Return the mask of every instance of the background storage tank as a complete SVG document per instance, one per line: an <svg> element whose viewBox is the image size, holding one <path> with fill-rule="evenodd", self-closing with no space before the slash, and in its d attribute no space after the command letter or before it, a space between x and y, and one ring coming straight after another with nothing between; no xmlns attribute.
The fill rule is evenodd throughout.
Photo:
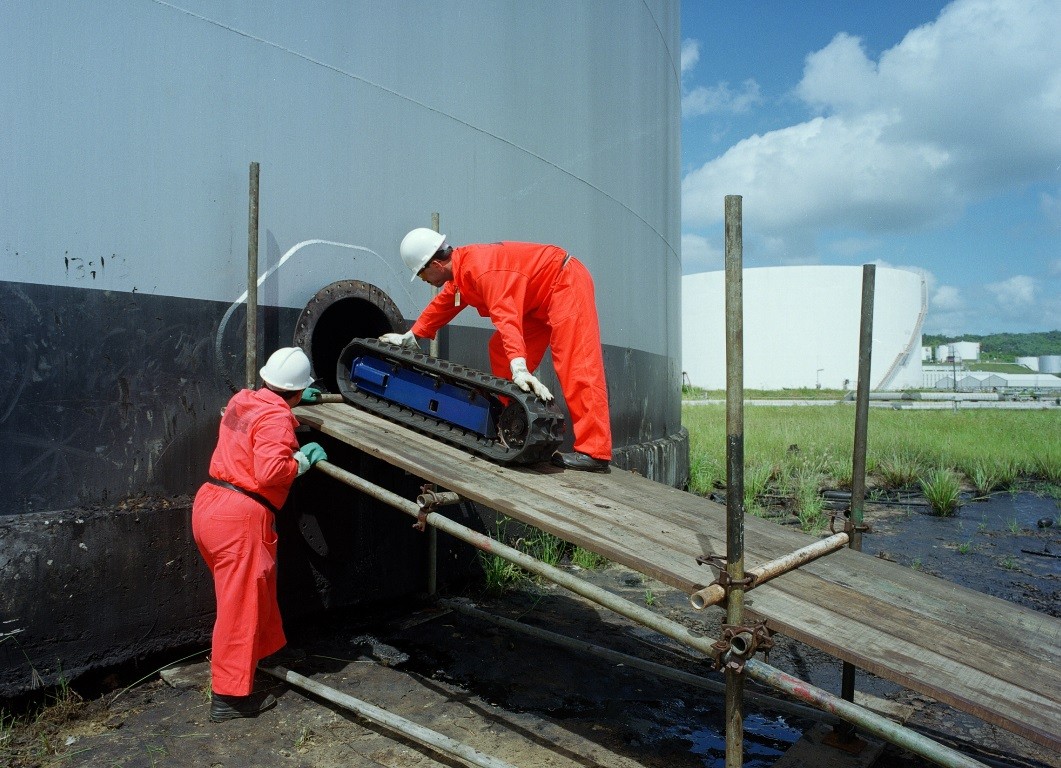
<svg viewBox="0 0 1061 768"><path fill-rule="evenodd" d="M956 341L949 344L951 352L958 359L964 362L974 362L979 360L980 356L980 342Z"/></svg>
<svg viewBox="0 0 1061 768"><path fill-rule="evenodd" d="M1042 373L1057 374L1061 374L1061 355L1047 355L1038 357L1038 372Z"/></svg>
<svg viewBox="0 0 1061 768"><path fill-rule="evenodd" d="M170 646L208 638L213 608L211 588L188 532L189 495L204 478L228 384L243 382L249 163L261 163L261 355L292 342L299 316L313 304L312 329L299 337L321 373L336 339L402 329L430 299L430 286L410 280L396 248L405 232L441 214L441 228L454 243L515 239L558 243L579 257L595 276L618 463L679 486L687 476L687 441L680 425L679 222L680 41L678 0L624 0L599 6L555 0L533 3L462 0L445 4L324 0L295 4L269 0L74 3L46 1L0 5L0 26L9 32L0 51L2 260L0 352L1 538L2 613L15 619L20 643L0 643L0 696L30 680L27 664L46 682ZM323 607L408 588L417 575L385 554L409 549L405 540L358 528L328 512L326 495L292 532L308 559L300 571ZM465 311L441 340L444 356L485 369L488 323ZM351 587L354 566L380 577ZM369 558L356 548L368 537L375 546ZM403 578L383 579L388 566Z"/></svg>
<svg viewBox="0 0 1061 768"><path fill-rule="evenodd" d="M743 272L744 310L744 384L749 389L815 388L854 389L857 381L862 274L862 267L824 266L748 268ZM875 389L898 389L921 386L921 330L927 304L923 280L918 274L904 270L876 267L871 385ZM686 275L683 279L683 369L693 385L710 389L725 389L725 328L724 271Z"/></svg>

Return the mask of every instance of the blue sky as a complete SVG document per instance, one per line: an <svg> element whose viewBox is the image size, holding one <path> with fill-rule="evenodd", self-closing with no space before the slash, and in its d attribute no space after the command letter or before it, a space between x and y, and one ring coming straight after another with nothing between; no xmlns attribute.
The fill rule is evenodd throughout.
<svg viewBox="0 0 1061 768"><path fill-rule="evenodd" d="M1057 0L747 0L682 0L682 245L684 274L724 268L723 201L726 194L742 194L745 267L808 264L855 265L870 263L919 271L925 276L930 304L923 332L950 334L1061 330L1061 30L1061 3Z"/></svg>

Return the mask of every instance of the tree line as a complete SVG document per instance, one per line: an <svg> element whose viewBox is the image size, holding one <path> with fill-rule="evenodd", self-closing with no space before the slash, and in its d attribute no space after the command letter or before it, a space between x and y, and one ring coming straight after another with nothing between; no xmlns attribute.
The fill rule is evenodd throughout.
<svg viewBox="0 0 1061 768"><path fill-rule="evenodd" d="M959 341L980 342L981 359L1011 361L1017 357L1053 355L1061 355L1061 329L1047 332L1015 333L1004 333L981 335L967 334L956 336L933 334L923 334L922 345L934 347Z"/></svg>

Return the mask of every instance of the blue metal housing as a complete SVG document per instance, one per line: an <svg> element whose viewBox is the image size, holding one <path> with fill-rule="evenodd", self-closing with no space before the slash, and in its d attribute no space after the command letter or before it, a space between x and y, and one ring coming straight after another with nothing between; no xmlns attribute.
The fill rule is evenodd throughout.
<svg viewBox="0 0 1061 768"><path fill-rule="evenodd" d="M394 402L434 418L474 432L490 439L497 439L495 411L498 407L490 399L475 391L447 383L436 377L367 356L354 358L351 365L350 380L360 389L390 402Z"/></svg>

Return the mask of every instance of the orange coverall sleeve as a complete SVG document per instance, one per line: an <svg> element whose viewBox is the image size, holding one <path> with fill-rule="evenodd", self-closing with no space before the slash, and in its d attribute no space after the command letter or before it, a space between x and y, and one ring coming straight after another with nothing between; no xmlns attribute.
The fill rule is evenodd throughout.
<svg viewBox="0 0 1061 768"><path fill-rule="evenodd" d="M454 282L450 281L445 284L440 291L427 305L411 328L412 333L419 338L435 339L436 332L450 322L466 305L462 303L458 305L456 301L457 288Z"/></svg>
<svg viewBox="0 0 1061 768"><path fill-rule="evenodd" d="M253 469L258 488L265 489L279 487L287 490L297 476L298 464L291 454L297 449L289 416L278 413L261 420L253 434Z"/></svg>

